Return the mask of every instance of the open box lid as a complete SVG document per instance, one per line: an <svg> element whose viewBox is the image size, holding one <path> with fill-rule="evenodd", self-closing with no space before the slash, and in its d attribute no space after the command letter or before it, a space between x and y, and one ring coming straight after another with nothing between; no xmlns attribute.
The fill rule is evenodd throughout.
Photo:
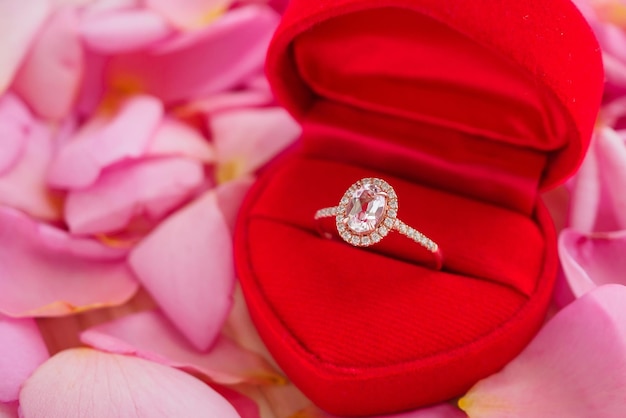
<svg viewBox="0 0 626 418"><path fill-rule="evenodd" d="M587 149L602 94L603 75L600 49L587 23L570 0L489 1L481 0L458 2L435 0L292 0L270 47L267 62L268 78L280 102L300 121L306 120L309 110L321 97L374 112L454 129L471 136L477 136L522 149L530 149L547 153L546 163L537 182L541 190L563 182L577 169Z"/></svg>

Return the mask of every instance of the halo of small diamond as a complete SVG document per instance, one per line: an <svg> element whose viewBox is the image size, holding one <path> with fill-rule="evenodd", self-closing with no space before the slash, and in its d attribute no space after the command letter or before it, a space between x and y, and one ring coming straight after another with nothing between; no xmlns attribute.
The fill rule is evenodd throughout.
<svg viewBox="0 0 626 418"><path fill-rule="evenodd" d="M354 183L344 194L337 207L336 222L337 230L342 239L348 243L354 246L366 247L378 243L392 230L397 218L398 206L398 201L397 196L393 187L383 180L378 178L364 178ZM372 231L362 233L358 233L354 231L347 226L348 220L348 207L355 192L360 188L369 184L375 186L381 190L385 195L386 201L384 212L381 218Z"/></svg>

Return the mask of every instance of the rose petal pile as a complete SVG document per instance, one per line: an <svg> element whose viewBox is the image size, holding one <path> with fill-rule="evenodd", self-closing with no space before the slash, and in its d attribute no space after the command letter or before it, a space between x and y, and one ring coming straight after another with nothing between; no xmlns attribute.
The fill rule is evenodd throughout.
<svg viewBox="0 0 626 418"><path fill-rule="evenodd" d="M300 127L275 102L263 75L264 55L285 2L214 0L5 0L0 6L0 235L0 415L33 417L112 416L258 416L258 409L248 399L225 386L283 382L283 378L262 357L239 346L221 331L232 306L235 281L231 246L233 225L238 207L257 170L299 137ZM70 315L125 303L143 288L157 304L154 310L139 312L88 330L80 337L87 348L65 350L51 357L34 319Z"/></svg>

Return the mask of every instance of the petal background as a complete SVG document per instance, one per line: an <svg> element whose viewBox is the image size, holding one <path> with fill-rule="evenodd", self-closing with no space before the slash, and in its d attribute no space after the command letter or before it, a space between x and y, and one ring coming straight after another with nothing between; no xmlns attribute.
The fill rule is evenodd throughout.
<svg viewBox="0 0 626 418"><path fill-rule="evenodd" d="M7 403L17 401L20 389L25 380L49 357L46 346L34 320L30 319L15 319L0 317L0 361L0 403Z"/></svg>
<svg viewBox="0 0 626 418"><path fill-rule="evenodd" d="M157 223L167 214L190 198L205 183L204 172L201 163L185 158L162 158L141 161L112 168L104 172L96 183L88 188L74 191L68 194L65 206L65 217L71 231L77 234L99 234L119 231L126 227L134 217L142 216L151 222Z"/></svg>
<svg viewBox="0 0 626 418"><path fill-rule="evenodd" d="M626 287L619 285L607 285L598 288L567 306L549 321L525 350L500 372L477 383L459 403L471 418L563 417L574 418L601 417L606 418L621 417L626 409L626 345Z"/></svg>
<svg viewBox="0 0 626 418"><path fill-rule="evenodd" d="M27 55L14 81L13 88L31 107L35 113L45 119L59 120L68 114L78 93L78 89L82 80L83 64L83 49L77 32L78 20L78 13L76 9L70 8L63 8L56 12L48 21Z"/></svg>
<svg viewBox="0 0 626 418"><path fill-rule="evenodd" d="M579 297L598 286L611 283L626 284L626 278L623 273L626 269L626 230L612 233L598 233L590 235L579 233L572 229L565 229L559 237L559 251L564 272L574 296Z"/></svg>
<svg viewBox="0 0 626 418"><path fill-rule="evenodd" d="M113 353L133 355L191 372L196 376L201 376L209 381L224 385L235 385L243 383L262 384L284 384L285 380L264 358L253 352L244 349L226 336L220 336L207 353L200 352L190 345L158 311L146 311L121 318L89 329L81 334L81 341L95 348Z"/></svg>
<svg viewBox="0 0 626 418"><path fill-rule="evenodd" d="M279 16L268 7L255 5L236 9L202 30L183 34L150 51L115 56L111 60L105 75L107 81L113 88L132 89L156 96L168 105L186 100L200 98L237 86L252 75L262 71L265 54L270 39L278 23ZM157 67L161 71L152 71Z"/></svg>
<svg viewBox="0 0 626 418"><path fill-rule="evenodd" d="M0 3L0 94L4 93L11 83L15 74L27 53L30 46L47 17L51 9L48 0L33 0L29 1L13 0L5 0Z"/></svg>
<svg viewBox="0 0 626 418"><path fill-rule="evenodd" d="M176 417L235 418L239 416L234 408L221 396L207 385L181 371L139 358L101 352L83 348L63 351L53 357L38 368L25 384L20 394L20 408L25 417L67 418L78 417Z"/></svg>
<svg viewBox="0 0 626 418"><path fill-rule="evenodd" d="M64 315L87 309L121 304L128 300L137 290L138 285L125 262L126 252L109 248L93 240L73 237L61 230L50 225L38 223L21 213L7 208L0 207L0 248L4 248L0 255L0 313L16 317Z"/></svg>
<svg viewBox="0 0 626 418"><path fill-rule="evenodd" d="M215 192L210 191L177 212L163 222L132 250L129 259L130 265L141 282L170 319L198 350L206 350L216 339L232 305L232 292L235 282L232 249L232 240L225 219L218 206Z"/></svg>
<svg viewBox="0 0 626 418"><path fill-rule="evenodd" d="M18 418L18 408L19 406L17 402L5 403L0 402L0 418Z"/></svg>
<svg viewBox="0 0 626 418"><path fill-rule="evenodd" d="M34 122L27 127L22 141L22 152L18 159L7 172L0 175L0 204L18 209L38 219L53 221L58 220L61 214L60 195L51 190L47 186L47 173L55 151L52 134L49 128L40 122Z"/></svg>
<svg viewBox="0 0 626 418"><path fill-rule="evenodd" d="M233 0L146 0L147 6L158 12L175 25L184 29L196 29L210 24L229 7Z"/></svg>
<svg viewBox="0 0 626 418"><path fill-rule="evenodd" d="M83 40L90 50L105 54L116 54L133 52L144 48L151 47L154 43L166 39L174 33L173 29L162 17L150 10L123 9L111 13L88 15L81 21L79 31Z"/></svg>
<svg viewBox="0 0 626 418"><path fill-rule="evenodd" d="M0 97L0 136L2 143L0 150L0 177L15 166L14 165L21 157L27 141L28 132L33 121L29 111L19 98L12 94L7 94Z"/></svg>
<svg viewBox="0 0 626 418"><path fill-rule="evenodd" d="M213 137L218 162L217 177L218 182L225 182L252 173L270 160L292 143L300 136L301 128L284 109L276 107L259 109L239 109L217 113L209 118L209 127Z"/></svg>
<svg viewBox="0 0 626 418"><path fill-rule="evenodd" d="M48 182L54 187L68 189L84 188L96 182L102 170L114 164L141 157L146 153L163 116L164 109L160 101L150 96L143 95L134 97L126 101L115 116L110 119L98 117L84 128L75 138L71 140L61 148L53 161L48 176Z"/></svg>

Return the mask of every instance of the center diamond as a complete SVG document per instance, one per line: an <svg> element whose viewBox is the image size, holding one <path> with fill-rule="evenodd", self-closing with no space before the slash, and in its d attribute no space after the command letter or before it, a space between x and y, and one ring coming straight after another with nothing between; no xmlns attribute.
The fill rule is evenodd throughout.
<svg viewBox="0 0 626 418"><path fill-rule="evenodd" d="M386 194L376 185L369 183L361 186L356 190L350 198L347 208L347 226L356 233L368 233L373 232L381 221L385 212L387 201Z"/></svg>

